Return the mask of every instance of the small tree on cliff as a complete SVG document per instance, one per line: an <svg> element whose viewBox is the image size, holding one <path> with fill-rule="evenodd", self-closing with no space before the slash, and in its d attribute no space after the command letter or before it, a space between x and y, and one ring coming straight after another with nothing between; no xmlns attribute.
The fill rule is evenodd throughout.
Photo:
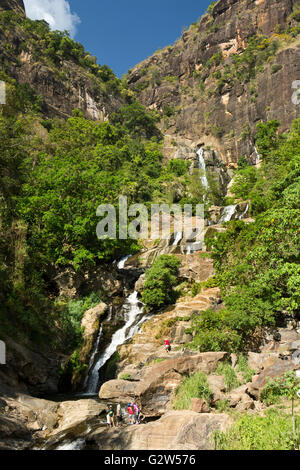
<svg viewBox="0 0 300 470"><path fill-rule="evenodd" d="M176 293L173 289L177 283L178 270L180 263L179 259L175 256L171 255L160 255L154 263L147 273L142 299L146 306L153 309L158 308L164 305L173 304L176 300Z"/></svg>

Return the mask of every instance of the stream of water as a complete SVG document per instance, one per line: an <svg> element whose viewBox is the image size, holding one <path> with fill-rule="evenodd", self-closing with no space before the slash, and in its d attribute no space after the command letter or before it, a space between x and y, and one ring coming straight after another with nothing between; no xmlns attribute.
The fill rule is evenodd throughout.
<svg viewBox="0 0 300 470"><path fill-rule="evenodd" d="M174 238L173 246L177 246L180 242L182 240L183 236L182 232L177 232L175 235L175 240Z"/></svg>
<svg viewBox="0 0 300 470"><path fill-rule="evenodd" d="M112 337L111 342L92 367L88 376L86 386L86 394L96 394L98 390L99 375L99 371L117 350L117 348L133 337L139 330L142 323L147 320L147 317L143 316L143 304L138 299L138 294L135 290L126 300L123 306L125 323L123 327L116 331ZM101 338L101 332L99 334Z"/></svg>
<svg viewBox="0 0 300 470"><path fill-rule="evenodd" d="M231 221L236 211L237 207L237 205L229 205L224 208L221 218L220 218L218 223L220 224Z"/></svg>
<svg viewBox="0 0 300 470"><path fill-rule="evenodd" d="M206 174L206 166L204 158L204 149L202 148L200 148L197 152L199 164L199 169L201 170L201 174L200 179L202 184L205 189L206 190L207 190L209 186Z"/></svg>
<svg viewBox="0 0 300 470"><path fill-rule="evenodd" d="M119 269L124 269L125 267L126 261L133 255L128 255L124 257L118 262L117 266L118 268Z"/></svg>

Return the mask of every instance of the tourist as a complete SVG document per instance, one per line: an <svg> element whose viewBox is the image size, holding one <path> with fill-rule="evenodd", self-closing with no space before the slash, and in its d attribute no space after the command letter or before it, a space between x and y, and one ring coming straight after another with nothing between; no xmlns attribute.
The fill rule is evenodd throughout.
<svg viewBox="0 0 300 470"><path fill-rule="evenodd" d="M118 402L117 406L116 415L117 420L116 424L118 428L121 425L122 419L121 405Z"/></svg>
<svg viewBox="0 0 300 470"><path fill-rule="evenodd" d="M128 403L127 412L128 410L129 418L129 424L134 424L134 417L133 404Z"/></svg>
<svg viewBox="0 0 300 470"><path fill-rule="evenodd" d="M168 354L171 350L171 348L170 343L168 339L165 339L165 349Z"/></svg>
<svg viewBox="0 0 300 470"><path fill-rule="evenodd" d="M136 403L136 401L133 406L134 416L134 424L139 424L138 417L139 413L139 409Z"/></svg>
<svg viewBox="0 0 300 470"><path fill-rule="evenodd" d="M111 404L109 407L109 409L107 415L107 423L108 427L113 427L115 426L114 417L114 412Z"/></svg>

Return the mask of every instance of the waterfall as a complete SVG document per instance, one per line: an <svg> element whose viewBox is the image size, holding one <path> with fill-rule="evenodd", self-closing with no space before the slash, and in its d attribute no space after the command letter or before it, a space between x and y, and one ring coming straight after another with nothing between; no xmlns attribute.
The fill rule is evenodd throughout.
<svg viewBox="0 0 300 470"><path fill-rule="evenodd" d="M140 325L150 317L143 317L143 308L142 304L138 299L138 293L135 291L127 298L123 307L125 314L125 324L122 328L115 332L112 337L111 342L104 352L99 358L92 369L87 382L87 393L91 394L96 393L99 380L99 371L111 357L116 352L117 348L133 337L139 330Z"/></svg>
<svg viewBox="0 0 300 470"><path fill-rule="evenodd" d="M124 257L123 257L118 263L117 265L118 269L124 269L126 262L132 255L128 255Z"/></svg>
<svg viewBox="0 0 300 470"><path fill-rule="evenodd" d="M249 209L249 203L247 203L247 205L243 213L239 216L239 220L244 219L244 218L246 215Z"/></svg>
<svg viewBox="0 0 300 470"><path fill-rule="evenodd" d="M237 205L230 205L225 207L224 207L222 215L218 223L220 224L222 223L231 221L233 216L234 215L236 211Z"/></svg>
<svg viewBox="0 0 300 470"><path fill-rule="evenodd" d="M78 450L76 451L82 450L86 447L86 443L84 438L79 438L74 441L68 440L58 446L55 450L57 451L74 450Z"/></svg>
<svg viewBox="0 0 300 470"><path fill-rule="evenodd" d="M261 162L261 158L255 145L254 149L256 158L256 164L260 163Z"/></svg>
<svg viewBox="0 0 300 470"><path fill-rule="evenodd" d="M183 235L182 232L177 232L173 243L173 246L177 246L182 239Z"/></svg>
<svg viewBox="0 0 300 470"><path fill-rule="evenodd" d="M98 351L101 338L102 334L102 331L103 329L101 324L100 327L95 345L92 355L91 355L89 363L86 377L84 383L84 389L88 386L89 378L90 378L89 374L93 366L96 355Z"/></svg>
<svg viewBox="0 0 300 470"><path fill-rule="evenodd" d="M206 166L204 158L204 150L205 149L201 148L197 151L197 154L199 158L199 169L203 171L201 172L204 173L200 176L201 182L202 184L206 191L208 189L209 185L208 186L208 181L206 175Z"/></svg>

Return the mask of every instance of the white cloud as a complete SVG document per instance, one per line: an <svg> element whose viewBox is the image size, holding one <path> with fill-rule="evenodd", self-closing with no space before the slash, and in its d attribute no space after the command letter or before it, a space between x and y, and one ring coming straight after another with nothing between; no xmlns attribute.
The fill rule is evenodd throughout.
<svg viewBox="0 0 300 470"><path fill-rule="evenodd" d="M68 0L24 0L25 7L27 16L31 19L35 20L42 19L48 22L52 30L62 30L60 31L68 30L73 37L76 33L76 26L80 23L80 19L76 13L72 13L70 7Z"/></svg>

